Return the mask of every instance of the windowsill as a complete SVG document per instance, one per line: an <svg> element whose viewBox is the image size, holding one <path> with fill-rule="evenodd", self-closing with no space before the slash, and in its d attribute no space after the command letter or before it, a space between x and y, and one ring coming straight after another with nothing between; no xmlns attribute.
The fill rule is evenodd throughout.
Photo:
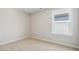
<svg viewBox="0 0 79 59"><path fill-rule="evenodd" d="M67 33L60 33L52 32L52 34L64 36L72 36L72 34L71 33L65 34Z"/></svg>

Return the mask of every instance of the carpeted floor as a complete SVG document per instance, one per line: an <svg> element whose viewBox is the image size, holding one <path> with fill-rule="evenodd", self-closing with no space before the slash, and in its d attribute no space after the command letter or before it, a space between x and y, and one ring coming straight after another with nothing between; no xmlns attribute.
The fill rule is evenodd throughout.
<svg viewBox="0 0 79 59"><path fill-rule="evenodd" d="M67 47L65 46L54 44L47 42L42 41L35 39L30 39L32 38L28 39L25 39L21 40L11 43L3 45L0 46L0 51L76 51L76 49Z"/></svg>

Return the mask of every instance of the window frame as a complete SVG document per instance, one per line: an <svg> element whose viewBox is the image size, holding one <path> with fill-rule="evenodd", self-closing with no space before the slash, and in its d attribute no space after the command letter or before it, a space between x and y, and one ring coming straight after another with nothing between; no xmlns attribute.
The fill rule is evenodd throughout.
<svg viewBox="0 0 79 59"><path fill-rule="evenodd" d="M53 10L52 13L52 34L65 35L66 35L70 36L68 35L72 36L72 33L71 24L72 26L71 22L72 24L71 15L71 10L69 9L61 9L59 10ZM62 22L68 22L70 25L69 26L70 30L69 28L69 33L68 34L64 33L60 33L56 32L53 31L54 25L56 23L62 23L60 22L64 23ZM55 21L54 18L55 15L57 15L61 14L59 15L63 14L67 13L68 13L69 17L69 20L67 21Z"/></svg>

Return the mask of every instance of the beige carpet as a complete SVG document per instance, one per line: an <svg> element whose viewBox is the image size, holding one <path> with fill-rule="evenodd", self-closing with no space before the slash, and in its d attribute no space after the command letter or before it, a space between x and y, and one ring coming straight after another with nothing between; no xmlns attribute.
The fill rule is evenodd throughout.
<svg viewBox="0 0 79 59"><path fill-rule="evenodd" d="M3 45L0 46L0 51L76 51L76 49L67 47L66 46L62 46L60 45L54 44L47 42L42 41L35 39L25 39L21 40L11 43Z"/></svg>

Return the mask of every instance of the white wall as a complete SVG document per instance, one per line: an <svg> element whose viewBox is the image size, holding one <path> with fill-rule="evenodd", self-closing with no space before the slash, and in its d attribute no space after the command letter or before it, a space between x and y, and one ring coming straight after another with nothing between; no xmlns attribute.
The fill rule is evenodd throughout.
<svg viewBox="0 0 79 59"><path fill-rule="evenodd" d="M76 11L74 16L77 18L75 18L76 22L75 21L76 25L77 26L73 27L78 29L74 30L76 33L76 37L75 35L76 39L76 42L75 43L78 48L79 46L79 8L75 9L75 11Z"/></svg>
<svg viewBox="0 0 79 59"><path fill-rule="evenodd" d="M29 35L29 15L22 13L24 12L19 11L16 9L4 8L3 10L1 7L0 12L0 42L3 42L13 40L20 39L20 38L25 36L28 37Z"/></svg>
<svg viewBox="0 0 79 59"><path fill-rule="evenodd" d="M71 13L72 11L72 18L73 22L72 23L74 22L73 29L73 36L68 36L53 34L51 32L51 26L52 14L52 10L50 9L46 10L45 10L41 12L35 13L31 15L31 31L30 29L31 36L40 38L43 37L41 38L46 38L48 39L43 39L41 40L45 40L49 41L54 42L54 41L60 43L67 45L74 46L76 46L76 33L77 35L76 30L77 26L76 28L77 25L76 24L77 21L74 21L78 19L76 18L77 14L75 9L72 9Z"/></svg>
<svg viewBox="0 0 79 59"><path fill-rule="evenodd" d="M5 34L4 33L5 29L4 31L4 23L5 25L4 21L5 23L4 16L4 12L5 14L4 9L0 9L0 41L1 41L5 38L4 36Z"/></svg>

